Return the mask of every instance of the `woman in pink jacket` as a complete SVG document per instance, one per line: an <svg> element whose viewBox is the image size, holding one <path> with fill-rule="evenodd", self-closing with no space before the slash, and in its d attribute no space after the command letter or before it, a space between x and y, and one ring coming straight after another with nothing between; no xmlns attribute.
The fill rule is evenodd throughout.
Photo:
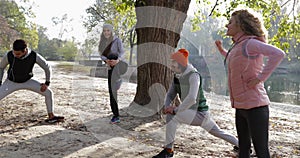
<svg viewBox="0 0 300 158"><path fill-rule="evenodd" d="M232 37L233 45L228 52L223 49L222 42L218 40L215 42L218 49L225 58L224 63L227 63L228 73L228 85L230 93L231 106L236 109L236 125L239 142L239 158L245 158L250 157L251 139L258 158L266 158L270 157L268 143L269 113L269 107L270 102L264 86L264 81L266 81L273 71L283 59L285 53L281 50L271 45L267 44L267 33L263 25L263 22L253 13L246 9L234 11L232 14L228 24L226 25L227 29L227 35ZM268 59L264 66L264 57L268 57Z"/></svg>

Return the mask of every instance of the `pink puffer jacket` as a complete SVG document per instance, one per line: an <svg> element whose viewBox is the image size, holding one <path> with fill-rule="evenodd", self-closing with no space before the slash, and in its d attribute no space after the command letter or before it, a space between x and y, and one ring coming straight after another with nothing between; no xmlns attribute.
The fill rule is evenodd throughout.
<svg viewBox="0 0 300 158"><path fill-rule="evenodd" d="M273 46L260 41L254 38L256 36L250 36L238 34L233 39L236 45L232 49L229 54L227 59L228 67L228 82L230 94L231 103L233 108L242 109L249 109L253 108L267 105L270 103L269 98L264 87L264 83L271 74L283 59L285 53L281 50ZM262 81L253 88L248 88L247 83L251 80L256 78ZM265 66L264 64L264 55L268 58ZM222 52L223 56L227 53Z"/></svg>

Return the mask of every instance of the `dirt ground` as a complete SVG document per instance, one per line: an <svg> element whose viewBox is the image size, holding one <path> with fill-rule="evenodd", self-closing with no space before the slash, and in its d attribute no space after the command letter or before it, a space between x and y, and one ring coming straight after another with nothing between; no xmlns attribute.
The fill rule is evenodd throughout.
<svg viewBox="0 0 300 158"><path fill-rule="evenodd" d="M53 74L51 88L54 92L55 98L55 113L66 117L65 122L52 125L45 123L46 115L46 109L43 97L31 92L22 90L12 94L0 101L0 157L3 158L81 158L106 158L111 157L134 158L148 158L159 152L162 148L164 140L164 122L158 114L152 116L148 113L135 113L132 116L132 107L128 107L134 97L136 85L128 82L124 82L119 93L119 99L121 119L121 123L114 125L110 124L109 121L111 116L106 79L89 77L87 71L82 71L78 66L68 66L69 69L58 67L56 62L52 62ZM280 103L272 103L270 107L270 148L272 156L278 158L284 157L293 158L300 157L300 106ZM201 128L185 125L181 125L178 129L175 146L175 156L180 158L221 157L236 157L236 155L232 150L232 145L210 135ZM230 103L228 97L221 96L210 93L206 93L210 107L211 115L221 128L236 135L234 120L234 109L230 108ZM41 68L35 67L34 78L44 82L44 74Z"/></svg>

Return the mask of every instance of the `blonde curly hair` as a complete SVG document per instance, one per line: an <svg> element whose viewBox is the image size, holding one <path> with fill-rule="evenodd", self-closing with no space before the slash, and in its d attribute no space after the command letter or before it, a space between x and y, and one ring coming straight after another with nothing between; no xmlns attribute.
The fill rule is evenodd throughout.
<svg viewBox="0 0 300 158"><path fill-rule="evenodd" d="M249 35L253 35L264 39L264 41L267 41L268 35L265 27L264 26L263 21L260 15L250 9L241 9L233 12L231 16L234 17L237 22L237 23L245 34Z"/></svg>

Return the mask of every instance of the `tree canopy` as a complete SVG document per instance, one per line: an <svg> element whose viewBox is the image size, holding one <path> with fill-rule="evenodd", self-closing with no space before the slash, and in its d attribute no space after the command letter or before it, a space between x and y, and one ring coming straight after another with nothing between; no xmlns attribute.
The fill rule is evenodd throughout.
<svg viewBox="0 0 300 158"><path fill-rule="evenodd" d="M10 46L14 39L19 38L27 39L26 40L30 45L33 48L37 48L38 42L37 43L38 38L38 34L37 32L36 25L30 21L26 20L26 16L33 17L35 15L31 12L31 8L26 8L26 6L18 6L16 2L14 1L7 0L3 0L1 1L0 2L0 19L1 23L0 24L1 28L0 35L1 52L10 48Z"/></svg>
<svg viewBox="0 0 300 158"><path fill-rule="evenodd" d="M47 59L52 60L61 60L74 61L78 51L77 45L74 41L73 39L72 41L57 39L59 38L49 39L48 37L45 33L47 29L45 27L39 26L38 31L38 35L39 39L38 42L38 46L37 50L41 55Z"/></svg>
<svg viewBox="0 0 300 158"><path fill-rule="evenodd" d="M288 58L296 58L300 59L300 53L296 52L297 47L299 51L300 36L300 23L299 19L300 15L300 5L299 1L291 0L271 0L267 1L263 0L251 0L247 1L237 0L234 1L218 0L213 4L207 0L196 0L200 4L208 4L212 10L209 15L216 18L223 17L229 18L232 11L238 8L242 8L247 7L252 9L262 14L265 26L269 33L269 43L270 43L282 49L288 53ZM196 15L197 19L203 20L208 16L203 14L202 10L199 10Z"/></svg>
<svg viewBox="0 0 300 158"><path fill-rule="evenodd" d="M26 40L30 48L36 50L47 59L58 60L67 60L71 61L75 59L78 51L77 44L74 40L61 40L64 33L69 31L66 26L72 19L68 19L67 14L66 14L61 18L53 17L53 24L61 26L61 31L59 35L59 39L55 38L50 40L45 33L48 30L45 27L36 25L36 24L29 20L35 17L35 15L32 10L34 6L34 2L27 0L20 0L16 1L8 0L2 0L0 3L0 54L1 55L10 50L12 45L13 41L19 38Z"/></svg>
<svg viewBox="0 0 300 158"><path fill-rule="evenodd" d="M128 30L129 30L134 26L136 22L133 1L127 2L123 0L98 0L95 4L86 9L86 13L87 12L89 16L85 19L84 26L89 30L87 31L91 31L100 25L104 23L109 23L114 25L118 29L115 33L120 35L122 37L126 37L128 34Z"/></svg>

